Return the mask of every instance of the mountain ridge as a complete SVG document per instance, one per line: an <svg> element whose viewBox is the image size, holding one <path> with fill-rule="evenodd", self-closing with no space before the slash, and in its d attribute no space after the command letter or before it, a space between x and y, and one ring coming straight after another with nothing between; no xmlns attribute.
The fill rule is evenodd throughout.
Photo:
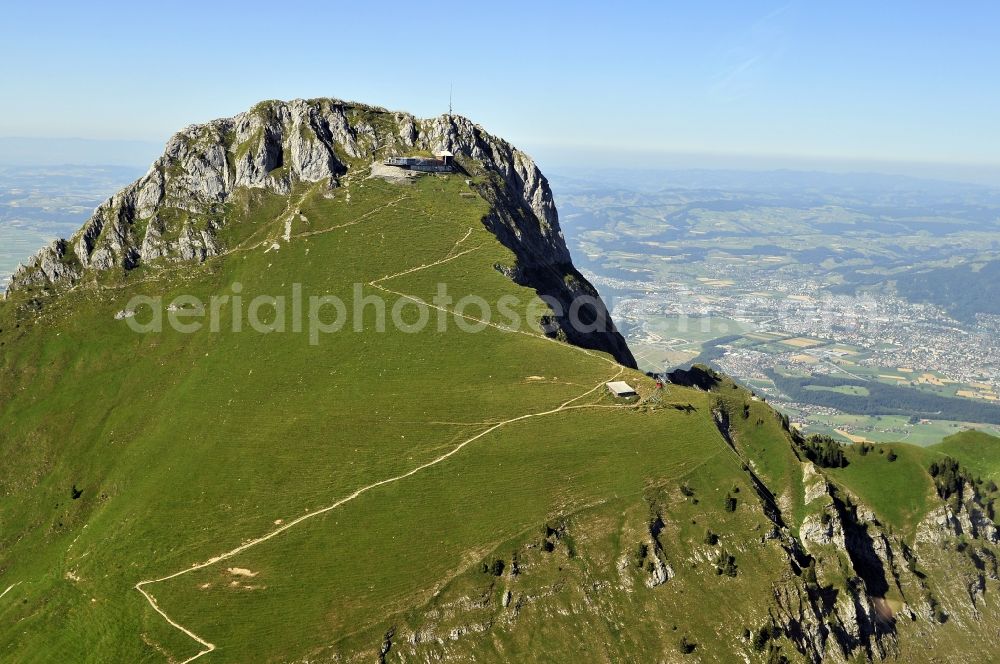
<svg viewBox="0 0 1000 664"><path fill-rule="evenodd" d="M466 160L481 174L488 174L475 188L492 206L482 223L518 258L513 266L496 266L516 282L560 303L563 312L553 316L551 333L583 347L607 351L627 367L637 365L596 290L573 265L547 179L526 154L463 117L449 114L422 120L406 113L334 99L261 102L242 114L186 127L174 135L146 174L105 201L71 238L53 241L14 272L5 298L18 291L58 289L73 285L99 271L129 272L141 266L177 262L201 263L227 250L217 235L229 224L227 204L239 189L262 190L288 196L296 182L321 183L336 189L342 177L385 157L443 149L453 152L459 161ZM600 328L584 333L568 319L569 309L583 296L589 302Z"/></svg>

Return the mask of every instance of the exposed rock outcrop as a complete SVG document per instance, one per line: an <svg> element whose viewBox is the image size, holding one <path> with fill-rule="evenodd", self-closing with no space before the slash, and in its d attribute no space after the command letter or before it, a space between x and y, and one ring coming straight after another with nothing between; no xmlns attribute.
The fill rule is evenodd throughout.
<svg viewBox="0 0 1000 664"><path fill-rule="evenodd" d="M69 248L67 240L54 240L37 252L25 265L19 267L13 276L8 291L12 290L17 287L27 287L43 285L50 283L69 282L79 278L81 272L79 267L67 261Z"/></svg>
<svg viewBox="0 0 1000 664"><path fill-rule="evenodd" d="M965 482L958 495L967 499L956 501L956 504L943 504L929 512L917 528L916 539L919 542L939 544L948 538L966 536L994 543L1000 542L1000 530L992 519L985 513L978 490L972 482Z"/></svg>
<svg viewBox="0 0 1000 664"><path fill-rule="evenodd" d="M799 534L801 541L813 560L822 561L813 568L816 579L807 594L811 611L811 619L797 623L797 630L805 635L798 640L808 648L814 660L846 661L860 652L869 660L881 660L895 648L895 631L891 615L878 612L891 583L895 591L902 593L893 572L893 554L890 543L871 511L845 501L811 462L803 462L804 503L810 511L802 521ZM824 591L823 580L830 576L845 576L842 592L829 595Z"/></svg>

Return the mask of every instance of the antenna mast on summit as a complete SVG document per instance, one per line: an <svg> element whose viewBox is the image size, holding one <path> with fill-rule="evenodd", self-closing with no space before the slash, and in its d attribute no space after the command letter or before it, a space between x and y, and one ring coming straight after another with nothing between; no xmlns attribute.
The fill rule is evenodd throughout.
<svg viewBox="0 0 1000 664"><path fill-rule="evenodd" d="M450 117L452 114L452 102L453 88L453 84L450 84L449 93L449 111L448 113Z"/></svg>

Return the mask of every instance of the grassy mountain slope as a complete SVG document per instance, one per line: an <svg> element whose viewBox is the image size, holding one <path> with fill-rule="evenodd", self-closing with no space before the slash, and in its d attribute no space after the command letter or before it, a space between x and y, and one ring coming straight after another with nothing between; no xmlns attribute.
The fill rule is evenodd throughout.
<svg viewBox="0 0 1000 664"><path fill-rule="evenodd" d="M457 302L428 312L446 319L447 329L377 329L376 305L313 344L306 330L263 333L245 328L138 334L120 316L133 297L230 296L219 308L223 321L257 295L285 296L290 309L296 283L309 294L382 296L412 323L415 297L429 302L442 282L456 302L469 294L493 304L508 295L519 318L542 322L552 316L529 281L509 278L528 260L514 237L525 212L482 185L505 170L460 152L466 173L394 183L365 177L388 136L352 156L345 150L334 178L301 178L269 157L268 183L287 176L287 188L234 186L219 209L191 212L178 233L198 224L212 229L211 254L179 263L150 251L139 261L88 267L56 251L72 278L52 263L33 267L0 308L0 489L0 660L22 662L525 661L852 661L901 657L914 661L983 652L997 623L996 539L987 488L965 488L961 500L939 496L922 457L901 445L897 461L851 450L846 468L816 468L780 416L730 380L699 368L678 374L665 391L603 351L568 344L559 332L497 320L482 326L475 306L456 321ZM110 220L87 246L87 261L103 248L128 254L150 222L172 229L164 207L145 220L124 202L119 235L109 239ZM614 400L602 386L610 379L626 379L640 391L636 401ZM912 479L891 490L876 481L889 468ZM572 270L557 255L551 274L572 283Z"/></svg>
<svg viewBox="0 0 1000 664"><path fill-rule="evenodd" d="M935 480L928 471L932 463L940 463L947 459L954 459L985 495L990 496L996 493L986 487L989 481L1000 482L1000 439L977 431L966 431L954 435L935 445L923 447L904 443L852 445L844 447L849 464L843 468L827 469L828 474L846 487L868 505L872 507L882 520L896 530L912 535L922 519L935 506L937 490Z"/></svg>
<svg viewBox="0 0 1000 664"><path fill-rule="evenodd" d="M935 452L955 458L971 471L984 478L1000 482L1000 439L978 431L966 431L961 433L950 436L940 443L929 448Z"/></svg>

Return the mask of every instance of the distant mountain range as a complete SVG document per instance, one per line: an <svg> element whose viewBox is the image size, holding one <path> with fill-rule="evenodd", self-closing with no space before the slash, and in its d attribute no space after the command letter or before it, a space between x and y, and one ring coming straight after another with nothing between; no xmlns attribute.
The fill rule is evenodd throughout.
<svg viewBox="0 0 1000 664"><path fill-rule="evenodd" d="M838 195L883 195L920 193L938 200L943 196L967 197L976 195L994 198L1000 196L1000 177L997 185L878 172L776 169L771 170L703 169L678 168L674 169L609 167L603 168L562 166L557 172L560 176L569 179L577 178L581 181L600 181L608 185L636 191L654 192L681 189L804 195L819 193Z"/></svg>

